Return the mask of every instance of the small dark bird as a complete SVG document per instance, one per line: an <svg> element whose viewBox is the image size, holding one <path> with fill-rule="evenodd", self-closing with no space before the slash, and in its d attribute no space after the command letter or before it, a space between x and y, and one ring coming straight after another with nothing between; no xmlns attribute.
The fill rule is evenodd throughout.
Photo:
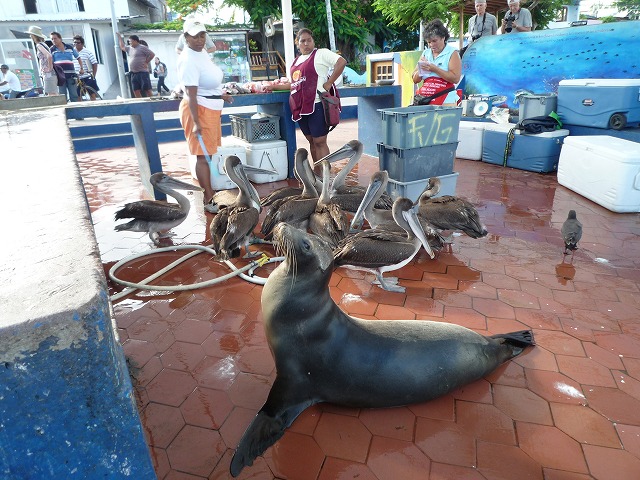
<svg viewBox="0 0 640 480"><path fill-rule="evenodd" d="M570 210L567 218L563 224L561 231L565 246L564 255L568 255L568 250L574 252L578 249L577 245L582 235L582 224L577 219L575 210Z"/></svg>

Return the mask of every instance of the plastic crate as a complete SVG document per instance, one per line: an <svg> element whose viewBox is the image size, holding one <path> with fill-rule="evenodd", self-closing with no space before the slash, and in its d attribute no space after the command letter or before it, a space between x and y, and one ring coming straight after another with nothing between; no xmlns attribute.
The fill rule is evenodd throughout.
<svg viewBox="0 0 640 480"><path fill-rule="evenodd" d="M389 178L396 181L405 182L428 178L434 176L445 175L453 172L454 160L458 142L456 141L451 143L415 148L397 148L381 143L377 144L379 156L379 168L388 172Z"/></svg>
<svg viewBox="0 0 640 480"><path fill-rule="evenodd" d="M264 114L258 118L252 118L254 114L229 114L231 122L232 135L248 142L256 142L274 140L280 140L280 133L279 116L269 115Z"/></svg>
<svg viewBox="0 0 640 480"><path fill-rule="evenodd" d="M387 192L393 200L399 197L405 197L410 199L411 201L416 202L426 187L429 179L428 178L418 180L409 182L398 182L391 179L388 180L387 188ZM439 197L445 195L455 195L457 180L459 173L454 171L452 174L438 176L441 182L441 187L439 193L434 197Z"/></svg>
<svg viewBox="0 0 640 480"><path fill-rule="evenodd" d="M463 107L453 107L425 105L426 106L415 106L378 110L382 119L382 143L399 148L414 148L451 143L457 141L460 120Z"/></svg>
<svg viewBox="0 0 640 480"><path fill-rule="evenodd" d="M520 104L518 121L520 122L525 119L540 116L546 116L553 112L557 111L557 95L554 93L544 93L542 94L527 94L520 97Z"/></svg>

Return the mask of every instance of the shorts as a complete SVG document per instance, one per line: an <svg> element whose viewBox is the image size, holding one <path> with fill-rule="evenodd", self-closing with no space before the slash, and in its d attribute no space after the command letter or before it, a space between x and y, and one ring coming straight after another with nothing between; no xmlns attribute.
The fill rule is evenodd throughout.
<svg viewBox="0 0 640 480"><path fill-rule="evenodd" d="M58 86L57 81L57 76L53 73L45 73L43 79L43 91L45 95L55 95L59 94Z"/></svg>
<svg viewBox="0 0 640 480"><path fill-rule="evenodd" d="M298 122L300 129L305 136L310 136L314 138L325 137L329 132L329 128L326 124L323 106L321 102L317 102L315 105L314 112L308 115L302 115Z"/></svg>
<svg viewBox="0 0 640 480"><path fill-rule="evenodd" d="M85 85L92 88L95 92L99 92L99 88L95 79L96 78L89 77L85 77L87 78L81 78ZM77 91L77 93L80 97L80 89L78 86Z"/></svg>
<svg viewBox="0 0 640 480"><path fill-rule="evenodd" d="M213 155L221 144L221 110L214 110L198 105L198 114L202 137L209 156ZM189 108L188 99L184 98L179 105L180 120L184 130L185 137L187 141L190 154L195 155L205 155L196 134L192 133L194 124Z"/></svg>
<svg viewBox="0 0 640 480"><path fill-rule="evenodd" d="M149 72L131 72L130 77L131 75L131 81L132 87L134 91L138 90L143 91L152 90L152 87Z"/></svg>

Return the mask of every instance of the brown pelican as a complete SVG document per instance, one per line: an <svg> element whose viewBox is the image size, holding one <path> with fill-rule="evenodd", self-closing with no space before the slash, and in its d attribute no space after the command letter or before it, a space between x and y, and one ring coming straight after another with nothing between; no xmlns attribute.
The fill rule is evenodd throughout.
<svg viewBox="0 0 640 480"><path fill-rule="evenodd" d="M268 238L277 224L283 222L298 228L307 229L309 217L315 210L318 199L318 194L314 186L313 175L308 159L308 151L302 147L296 150L294 168L298 176L303 181L303 190L302 194L284 198L274 201L269 207L262 224L261 231L264 236Z"/></svg>
<svg viewBox="0 0 640 480"><path fill-rule="evenodd" d="M359 161L363 152L363 144L357 140L351 140L341 148L325 157L330 163L347 158L350 158L347 163L334 178L330 194L332 203L336 203L345 211L353 213L357 211L366 189L360 185L350 186L345 185L346 177ZM383 192L380 199L376 203L374 207L382 209L392 209L393 201L386 192Z"/></svg>
<svg viewBox="0 0 640 480"><path fill-rule="evenodd" d="M339 241L345 237L349 230L349 224L345 215L341 208L337 204L331 203L329 194L330 178L330 163L326 160L322 160L322 167L323 173L322 180L323 188L317 203L315 211L310 217L308 227L310 231L327 241L332 248L336 247Z"/></svg>
<svg viewBox="0 0 640 480"><path fill-rule="evenodd" d="M479 238L487 235L487 230L481 223L477 210L471 203L463 199L453 196L447 195L435 198L431 198L438 193L440 189L440 179L436 177L431 177L428 182L427 186L418 199L419 209L419 215L425 219L436 228L443 230L459 230L473 238Z"/></svg>
<svg viewBox="0 0 640 480"><path fill-rule="evenodd" d="M245 247L246 258L258 255L258 252L250 253L248 247L253 236L253 231L258 222L261 209L259 196L255 188L248 179L245 172L246 169L260 173L272 173L265 170L254 167L243 165L238 157L233 154L225 158L225 168L227 176L240 188L234 201L221 210L213 219L210 225L212 244L220 259L225 260L239 255L241 246Z"/></svg>
<svg viewBox="0 0 640 480"><path fill-rule="evenodd" d="M288 197L302 194L303 188L299 186L284 186L273 191L261 198L261 203L263 207L269 206L270 205L277 200ZM316 191L320 194L322 187L322 181L313 173L314 184ZM301 184L302 182L296 171L294 166L294 175Z"/></svg>
<svg viewBox="0 0 640 480"><path fill-rule="evenodd" d="M334 260L336 266L344 266L373 271L376 276L381 288L389 291L404 292L405 288L397 285L397 278L383 278L383 273L401 268L410 262L417 253L422 245L430 256L434 257L433 251L426 238L418 220L411 200L401 197L395 200L392 209L396 221L405 233L381 229L370 229L345 237L334 250Z"/></svg>
<svg viewBox="0 0 640 480"><path fill-rule="evenodd" d="M183 222L189 213L190 207L190 202L187 198L176 191L176 189L198 191L203 190L199 187L173 178L161 172L151 174L150 181L151 185L158 190L174 198L178 204L157 200L143 200L125 204L115 215L115 220L126 219L134 219L126 223L115 225L115 231L148 232L150 238L155 245L159 245L160 237L171 236L160 232L165 232Z"/></svg>
<svg viewBox="0 0 640 480"><path fill-rule="evenodd" d="M582 225L580 221L578 221L575 210L570 210L567 218L563 224L561 230L565 246L564 255L568 255L569 250L573 253L578 249L577 245L582 235Z"/></svg>
<svg viewBox="0 0 640 480"><path fill-rule="evenodd" d="M364 217L372 228L401 231L393 216L393 211L374 208L375 203L386 189L388 178L388 171L378 171L373 174L367 189L360 205L351 222L351 228L362 223L360 218ZM425 235L431 247L435 250L441 250L445 242L441 234L422 216L418 215L418 219L423 229Z"/></svg>

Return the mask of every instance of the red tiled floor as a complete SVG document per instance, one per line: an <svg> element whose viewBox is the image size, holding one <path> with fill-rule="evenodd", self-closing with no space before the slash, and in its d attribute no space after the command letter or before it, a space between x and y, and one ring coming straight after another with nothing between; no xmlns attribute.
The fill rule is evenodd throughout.
<svg viewBox="0 0 640 480"><path fill-rule="evenodd" d="M412 263L394 274L407 289L404 294L381 291L370 273L337 268L330 281L331 296L347 313L367 319L425 319L455 323L485 334L532 328L539 344L477 382L430 402L391 409L363 410L323 404L306 409L278 442L241 473L239 478L311 480L373 479L490 480L611 480L640 478L640 231L640 214L614 214L558 185L554 174L543 175L457 159L454 168L460 173L456 193L476 204L490 235L480 240L456 235L451 247L432 260L420 253ZM213 287L176 293L137 293L114 303L115 318L136 394L136 400L158 479L227 479L233 448L267 396L276 374L262 325L260 305L261 287L236 278ZM78 154L105 271L128 254L152 250L147 235L113 231L113 214L120 204L143 197L133 148ZM228 268L201 254L165 276L160 283L191 283L228 273ZM206 227L213 216L202 213L200 193L189 196L194 205L186 221L175 229L175 244L207 242ZM584 226L584 236L571 264L563 262L560 228L569 209L575 209ZM165 172L191 182L182 143L160 145ZM160 254L130 263L118 273L122 278L141 279L180 255ZM348 178L364 185L377 167L377 160L367 156ZM333 149L355 136L355 122L346 121L329 138ZM280 185L264 184L256 186L263 195ZM110 282L112 294L123 288ZM272 256L272 247L258 246ZM271 265L258 274L268 275Z"/></svg>

